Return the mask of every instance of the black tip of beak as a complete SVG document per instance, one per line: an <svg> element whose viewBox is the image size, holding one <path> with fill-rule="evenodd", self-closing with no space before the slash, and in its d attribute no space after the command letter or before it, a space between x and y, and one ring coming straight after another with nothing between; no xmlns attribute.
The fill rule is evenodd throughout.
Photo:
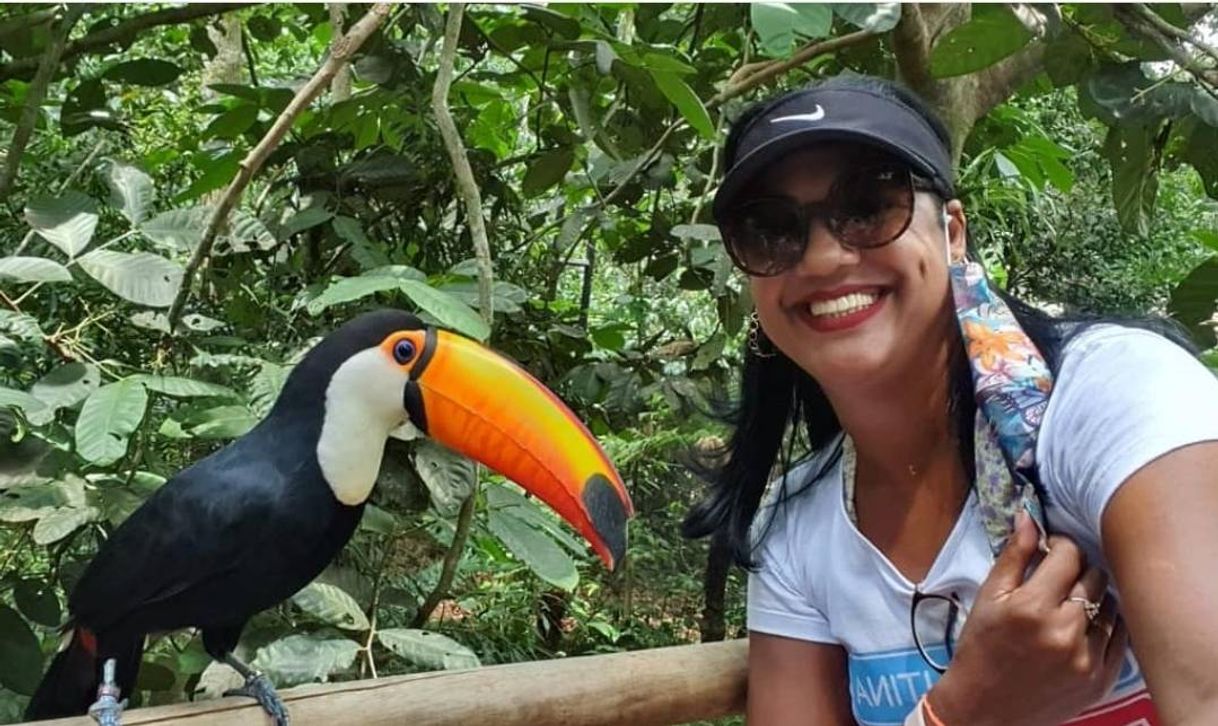
<svg viewBox="0 0 1218 726"><path fill-rule="evenodd" d="M584 487L582 497L593 526L613 557L614 569L619 566L625 554L627 541L627 514L621 496L606 477L600 474L594 474L589 478Z"/></svg>

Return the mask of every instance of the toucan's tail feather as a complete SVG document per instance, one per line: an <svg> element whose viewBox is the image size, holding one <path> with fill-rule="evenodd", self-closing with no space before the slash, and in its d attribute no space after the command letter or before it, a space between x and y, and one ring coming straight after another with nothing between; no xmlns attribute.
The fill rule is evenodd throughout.
<svg viewBox="0 0 1218 726"><path fill-rule="evenodd" d="M98 637L86 628L77 625L71 633L69 644L56 655L31 699L25 714L25 720L37 720L70 716L84 715L96 699L103 661L99 654ZM124 688L123 699L131 695L125 692L134 683L142 648L142 641L138 640L119 651L117 667L119 685ZM112 652L108 646L104 652Z"/></svg>

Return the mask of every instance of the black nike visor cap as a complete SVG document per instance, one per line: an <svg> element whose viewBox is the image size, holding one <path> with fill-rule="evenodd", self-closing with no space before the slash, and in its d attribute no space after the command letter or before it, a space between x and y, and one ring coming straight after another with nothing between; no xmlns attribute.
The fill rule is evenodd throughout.
<svg viewBox="0 0 1218 726"><path fill-rule="evenodd" d="M859 143L888 153L908 164L914 173L929 180L940 195L947 200L955 196L950 152L928 120L910 105L872 88L828 85L789 93L772 101L759 112L743 120L744 127L733 130L726 149L726 172L712 204L713 216L719 221L738 201L748 197L759 173L798 150L825 142Z"/></svg>

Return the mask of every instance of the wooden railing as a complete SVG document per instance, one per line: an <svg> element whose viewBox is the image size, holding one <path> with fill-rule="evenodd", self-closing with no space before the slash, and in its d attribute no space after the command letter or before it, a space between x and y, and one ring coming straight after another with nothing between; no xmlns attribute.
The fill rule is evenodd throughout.
<svg viewBox="0 0 1218 726"><path fill-rule="evenodd" d="M326 725L463 726L490 724L497 726L656 726L716 718L743 712L746 689L747 641L733 641L523 663L294 688L281 692L294 726ZM191 726L256 726L270 723L263 711L248 698L228 698L132 710L123 715L126 726L173 723ZM39 722L43 726L92 726L93 721L86 717Z"/></svg>

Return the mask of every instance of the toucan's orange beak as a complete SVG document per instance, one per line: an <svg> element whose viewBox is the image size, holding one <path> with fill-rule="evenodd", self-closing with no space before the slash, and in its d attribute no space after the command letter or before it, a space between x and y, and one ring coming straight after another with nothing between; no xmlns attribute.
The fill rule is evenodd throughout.
<svg viewBox="0 0 1218 726"><path fill-rule="evenodd" d="M611 570L622 559L627 543L626 520L633 515L633 505L618 473L589 431L556 395L510 360L473 341L442 331L429 331L416 373L412 374L404 400L412 421L431 438L499 472L542 500L581 533Z"/></svg>

